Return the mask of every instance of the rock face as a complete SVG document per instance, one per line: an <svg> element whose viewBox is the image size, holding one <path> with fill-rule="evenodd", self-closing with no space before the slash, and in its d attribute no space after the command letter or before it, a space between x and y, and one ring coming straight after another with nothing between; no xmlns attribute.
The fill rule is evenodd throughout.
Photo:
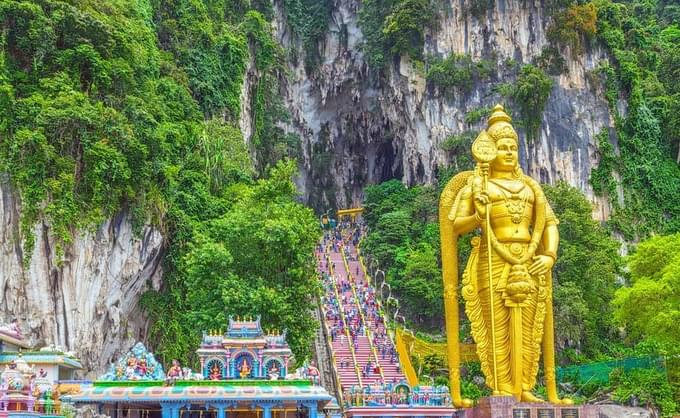
<svg viewBox="0 0 680 418"><path fill-rule="evenodd" d="M425 53L445 57L451 54L468 54L474 59L495 59L497 71L489 82L479 83L469 91L447 97L426 84L423 69L418 70L403 56L380 75L371 72L361 51L362 33L358 23L359 0L335 0L328 32L320 48L322 59L321 67L307 75L301 64L289 63L292 78L285 87L284 96L292 117L291 127L302 137L304 155L300 185L309 203L318 208L359 204L364 185L398 177L409 185L435 181L438 167L445 165L451 157L439 146L447 137L469 130L477 132L484 127L484 120L469 126L465 121L465 113L482 106L491 106L505 100L491 90L492 86L501 82L514 82L515 75L503 69L510 59L519 64L531 62L548 44L545 33L550 23L542 1L500 0L480 19L463 12L470 0L445 0L440 14L439 29L426 37ZM565 55L568 72L553 78L555 82L543 115L540 136L529 144L520 129L521 164L528 174L549 183L562 179L584 191L595 202L597 219L607 217L607 203L594 197L588 181L591 169L597 160L595 135L613 124L607 104L598 86L591 85L587 74L606 58L604 51L593 49L580 56ZM279 3L274 24L279 41L287 48L300 48L291 33Z"/></svg>
<svg viewBox="0 0 680 418"><path fill-rule="evenodd" d="M600 405L598 406L601 418L653 418L658 416L657 412L638 407L627 407L616 405Z"/></svg>
<svg viewBox="0 0 680 418"><path fill-rule="evenodd" d="M49 225L41 221L34 226L35 247L27 264L23 263L24 253L19 235L20 203L17 194L6 181L1 181L0 188L2 198L0 204L0 322L6 322L16 317L25 337L35 346L54 344L76 352L80 357L86 369L83 374L89 378L99 375L108 363L133 345L136 340L145 338L147 322L138 305L139 298L147 287L160 285L163 239L160 232L150 227L144 227L140 234L134 234L129 217L122 213L101 225L96 231L84 232L77 235L61 257L55 253L55 244L49 233Z"/></svg>

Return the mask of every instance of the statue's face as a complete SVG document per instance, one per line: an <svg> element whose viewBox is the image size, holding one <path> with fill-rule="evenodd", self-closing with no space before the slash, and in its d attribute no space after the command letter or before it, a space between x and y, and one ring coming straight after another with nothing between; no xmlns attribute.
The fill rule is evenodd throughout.
<svg viewBox="0 0 680 418"><path fill-rule="evenodd" d="M512 171L518 166L518 148L517 143L514 138L501 138L496 142L497 150L497 154L491 165L492 170L508 172L506 171Z"/></svg>

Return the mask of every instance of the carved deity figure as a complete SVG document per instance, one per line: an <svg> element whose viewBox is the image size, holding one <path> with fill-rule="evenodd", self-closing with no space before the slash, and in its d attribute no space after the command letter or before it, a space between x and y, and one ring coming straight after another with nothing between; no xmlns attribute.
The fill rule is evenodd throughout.
<svg viewBox="0 0 680 418"><path fill-rule="evenodd" d="M543 401L532 394L536 381L539 359L543 354L548 401L567 404L572 401L558 399L555 378L551 270L556 260L559 238L556 219L540 185L522 172L518 160L518 136L502 106L497 105L489 119L486 131L482 131L472 147L473 155L478 163L475 170L460 173L451 179L443 191L440 201L440 221L445 302L452 398L456 406L469 406L471 402L460 398L457 287L458 276L457 239L461 235L480 230L482 235L472 238L472 250L462 277L462 290L466 313L471 323L472 333L487 385L493 389L494 395L511 395L522 401L531 402Z"/></svg>
<svg viewBox="0 0 680 418"><path fill-rule="evenodd" d="M243 359L239 371L240 369L240 376L241 378L245 378L249 376L250 374L251 369L246 359Z"/></svg>
<svg viewBox="0 0 680 418"><path fill-rule="evenodd" d="M212 380L220 380L222 376L221 369L217 362L214 362L209 375L209 379Z"/></svg>
<svg viewBox="0 0 680 418"><path fill-rule="evenodd" d="M135 356L130 356L127 361L127 365L125 371L125 375L126 379L131 380L138 380L138 376L136 374L137 360Z"/></svg>
<svg viewBox="0 0 680 418"><path fill-rule="evenodd" d="M173 359L172 361L172 365L169 369L167 375L170 378L175 379L179 379L183 377L183 372L180 364L178 360L177 359Z"/></svg>
<svg viewBox="0 0 680 418"><path fill-rule="evenodd" d="M143 358L137 361L135 372L141 377L146 377L148 370L147 364L145 359Z"/></svg>
<svg viewBox="0 0 680 418"><path fill-rule="evenodd" d="M280 371L278 367L276 362L273 362L271 367L269 368L268 373L270 380L277 380L280 374Z"/></svg>

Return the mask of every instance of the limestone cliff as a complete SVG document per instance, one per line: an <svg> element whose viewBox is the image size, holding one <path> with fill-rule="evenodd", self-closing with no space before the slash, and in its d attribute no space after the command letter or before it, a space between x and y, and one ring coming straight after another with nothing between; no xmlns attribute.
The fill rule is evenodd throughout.
<svg viewBox="0 0 680 418"><path fill-rule="evenodd" d="M443 57L453 53L470 55L473 59L490 58L497 62L494 82L476 84L469 93L448 98L427 86L422 69L418 72L405 56L390 66L382 77L376 77L369 69L361 49L362 34L357 15L361 5L360 0L335 0L329 30L320 48L322 59L320 67L310 75L306 74L301 64L290 63L292 78L285 89L286 104L292 115L292 128L302 137L304 153L303 174L300 183L310 204L319 208L356 204L361 201L361 190L365 185L397 177L409 184L431 182L435 179L437 166L445 164L448 157L439 146L446 137L468 130L479 131L484 121L468 127L464 119L466 113L481 106L490 106L503 99L490 88L499 82L512 82L514 77L503 70L504 63L511 59L519 63L529 63L547 45L546 32L550 20L542 1L500 0L481 19L464 13L468 0L445 0L441 8L438 29L426 36L425 53ZM596 158L595 135L612 124L606 101L586 75L607 57L601 49L591 50L580 56L565 55L569 72L554 78L555 82L543 115L540 136L530 144L521 130L521 164L527 172L544 182L552 182L562 179L584 191L596 204L596 217L607 217L607 202L594 197L588 179ZM299 48L285 20L280 4L274 21L277 37L287 48Z"/></svg>
<svg viewBox="0 0 680 418"><path fill-rule="evenodd" d="M6 180L1 182L0 223L0 322L7 322L16 317L23 332L32 345L54 344L78 353L86 369L84 376L92 378L101 373L108 362L116 358L120 351L129 349L137 339L144 338L147 322L138 305L139 298L148 285L156 286L160 284L163 240L160 231L145 226L139 234L134 234L129 217L122 213L92 231L80 232L65 250L63 256L56 255L54 239L50 237L48 224L40 222L34 226L35 248L26 264L23 263L24 254L19 232L19 220L21 205L16 192Z"/></svg>

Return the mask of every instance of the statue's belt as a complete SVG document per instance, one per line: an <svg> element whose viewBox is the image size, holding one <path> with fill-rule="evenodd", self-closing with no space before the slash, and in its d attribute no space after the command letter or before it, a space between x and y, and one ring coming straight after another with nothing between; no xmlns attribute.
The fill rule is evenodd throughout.
<svg viewBox="0 0 680 418"><path fill-rule="evenodd" d="M497 252L493 250L492 255L494 267L492 280L495 292L503 292L507 284L507 280L511 269L513 265L510 261L506 260ZM513 256L518 259L523 257L530 246L530 242L511 242L509 243L499 243ZM489 285L488 277L482 277L477 273L477 287L478 291L488 289ZM477 247L473 248L473 252L477 251L480 256L485 255L487 250L486 243L482 239L482 244ZM540 282L538 276L530 275L530 279L535 286L539 286ZM478 258L478 271L481 270L486 273L487 268L486 263L480 264ZM527 261L523 264L528 267L532 262ZM500 269L501 274L498 275L498 269ZM503 263L498 263L499 259Z"/></svg>

